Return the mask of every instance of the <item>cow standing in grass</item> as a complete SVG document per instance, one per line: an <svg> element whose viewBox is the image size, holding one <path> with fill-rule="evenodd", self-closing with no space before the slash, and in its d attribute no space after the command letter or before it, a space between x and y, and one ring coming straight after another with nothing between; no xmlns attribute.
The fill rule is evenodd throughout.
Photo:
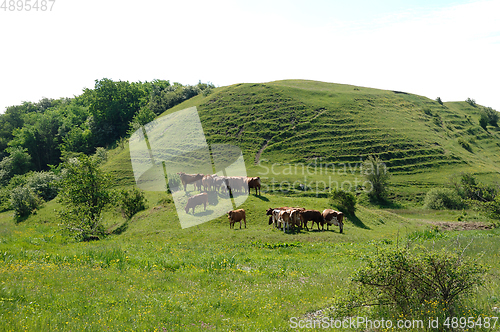
<svg viewBox="0 0 500 332"><path fill-rule="evenodd" d="M325 209L322 214L323 218L324 218L327 225L327 230L329 230L329 225L332 225L339 226L339 232L342 233L343 231L343 218L344 216L342 212L337 211L330 209Z"/></svg>
<svg viewBox="0 0 500 332"><path fill-rule="evenodd" d="M316 222L318 226L318 231L320 223L323 228L324 223L324 219L322 213L316 210L304 210L299 212L299 214L301 221L302 226L305 226L306 229L309 230L307 226L308 221L312 221L311 230L313 226L315 222Z"/></svg>
<svg viewBox="0 0 500 332"><path fill-rule="evenodd" d="M230 224L230 229L233 228L234 230L234 223L236 222L240 222L240 230L242 226L241 220L242 221L243 219L246 229L246 217L245 210L243 209L240 209L236 210L228 211L228 217Z"/></svg>
<svg viewBox="0 0 500 332"><path fill-rule="evenodd" d="M178 176L179 174L185 192L188 184L193 184L194 188L198 188L200 191L201 187L201 181L204 175L202 174L187 174L183 172L177 172Z"/></svg>
<svg viewBox="0 0 500 332"><path fill-rule="evenodd" d="M261 193L260 194L261 186L260 177L249 177L248 179L247 177L247 182L249 193L250 191L250 189L255 188L256 192L255 196L256 194L257 196L257 189L259 197Z"/></svg>
<svg viewBox="0 0 500 332"><path fill-rule="evenodd" d="M206 193L203 193L189 197L188 201L185 208L186 213L189 213L189 209L192 209L194 214L195 207L198 205L204 205L204 210L206 210L206 206L208 202L208 194Z"/></svg>

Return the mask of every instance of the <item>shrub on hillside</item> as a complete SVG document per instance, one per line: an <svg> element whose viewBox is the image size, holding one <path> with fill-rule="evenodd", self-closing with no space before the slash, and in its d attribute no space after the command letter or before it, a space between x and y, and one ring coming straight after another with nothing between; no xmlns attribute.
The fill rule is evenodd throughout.
<svg viewBox="0 0 500 332"><path fill-rule="evenodd" d="M477 107L475 106L477 105L475 100L470 98L468 98L467 97L466 102L473 107Z"/></svg>
<svg viewBox="0 0 500 332"><path fill-rule="evenodd" d="M443 102L440 97L437 97L436 100L440 105L443 105Z"/></svg>
<svg viewBox="0 0 500 332"><path fill-rule="evenodd" d="M350 215L354 215L356 208L357 198L353 193L345 191L341 189L335 189L331 192L330 203L332 206L337 208L341 211L345 213Z"/></svg>
<svg viewBox="0 0 500 332"><path fill-rule="evenodd" d="M41 198L45 201L49 201L53 199L57 196L59 189L58 183L59 178L52 172L35 172L29 176L27 182L27 186L35 193Z"/></svg>
<svg viewBox="0 0 500 332"><path fill-rule="evenodd" d="M488 119L489 124L492 126L498 127L498 124L499 116L498 112L490 107L488 107L484 109L484 111Z"/></svg>
<svg viewBox="0 0 500 332"><path fill-rule="evenodd" d="M385 198L390 175L389 174L386 166L378 156L377 157L369 156L363 164L363 174L366 180L372 184L372 190L367 194L373 199L381 199Z"/></svg>
<svg viewBox="0 0 500 332"><path fill-rule="evenodd" d="M121 211L123 215L126 219L130 219L137 213L147 208L147 201L144 195L144 192L135 188L129 191L123 190L119 193L119 204Z"/></svg>
<svg viewBox="0 0 500 332"><path fill-rule="evenodd" d="M460 197L456 191L446 188L434 188L429 190L426 196L424 201L424 205L426 208L438 210L443 209L463 209L464 205Z"/></svg>
<svg viewBox="0 0 500 332"><path fill-rule="evenodd" d="M480 126L485 130L487 130L487 126L489 122L488 116L483 112L481 112L479 123Z"/></svg>
<svg viewBox="0 0 500 332"><path fill-rule="evenodd" d="M475 287L484 284L487 269L476 260L464 256L464 252L460 250L453 251L445 250L438 251L424 250L413 251L409 249L392 248L382 250L375 255L367 257L367 264L359 269L352 278L354 285L359 287L358 306L373 305L389 306L397 309L398 313L411 314L425 314L431 306L439 306L443 314L452 315L467 295L471 294Z"/></svg>
<svg viewBox="0 0 500 332"><path fill-rule="evenodd" d="M27 186L23 186L15 188L11 191L10 198L10 205L14 212L14 216L16 218L29 216L31 214L42 205L42 199L36 195L36 194L32 189Z"/></svg>
<svg viewBox="0 0 500 332"><path fill-rule="evenodd" d="M466 140L461 137L458 138L458 143L465 149L470 152L472 152L471 146L470 145Z"/></svg>

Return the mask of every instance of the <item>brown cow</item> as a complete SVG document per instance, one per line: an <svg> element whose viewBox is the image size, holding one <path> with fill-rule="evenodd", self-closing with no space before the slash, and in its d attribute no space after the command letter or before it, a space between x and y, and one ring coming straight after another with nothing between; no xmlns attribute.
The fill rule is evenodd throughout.
<svg viewBox="0 0 500 332"><path fill-rule="evenodd" d="M329 230L329 225L332 225L339 226L340 233L344 232L343 231L343 220L344 214L341 212L330 209L325 209L322 214L324 218L327 225L327 230Z"/></svg>
<svg viewBox="0 0 500 332"><path fill-rule="evenodd" d="M320 211L314 210L302 210L304 211L299 211L299 215L301 220L302 226L305 226L306 229L309 230L307 226L308 221L312 221L312 222L311 229L316 221L317 225L318 223L318 231L319 229L319 225L321 224L323 228L324 223L324 219Z"/></svg>
<svg viewBox="0 0 500 332"><path fill-rule="evenodd" d="M200 191L201 187L201 181L204 175L202 174L187 174L183 172L178 172L177 174L179 175L185 191L188 184L193 184L196 189L197 186Z"/></svg>
<svg viewBox="0 0 500 332"><path fill-rule="evenodd" d="M246 229L246 217L245 210L243 209L240 209L236 210L228 211L228 217L230 224L230 229L233 228L234 230L234 223L239 221L240 223L240 230L242 225L241 222L243 219Z"/></svg>
<svg viewBox="0 0 500 332"><path fill-rule="evenodd" d="M214 182L213 175L205 175L202 179L202 184L204 188L204 191L209 191L212 189L213 183Z"/></svg>
<svg viewBox="0 0 500 332"><path fill-rule="evenodd" d="M189 209L193 208L192 209L194 214L195 207L198 205L204 205L204 210L206 210L206 206L208 202L208 194L206 193L203 193L189 197L188 201L185 208L186 213L189 213Z"/></svg>
<svg viewBox="0 0 500 332"><path fill-rule="evenodd" d="M249 189L255 188L256 192L256 196L257 194L257 189L259 197L261 193L260 194L261 186L260 177L250 177L248 178L247 179L247 184L249 192L251 190Z"/></svg>

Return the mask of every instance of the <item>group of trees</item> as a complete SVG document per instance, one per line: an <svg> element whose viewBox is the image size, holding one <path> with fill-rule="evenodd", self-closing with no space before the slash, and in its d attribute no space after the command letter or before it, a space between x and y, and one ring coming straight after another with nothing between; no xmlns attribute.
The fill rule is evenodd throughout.
<svg viewBox="0 0 500 332"><path fill-rule="evenodd" d="M5 113L0 115L0 210L13 209L17 219L25 217L38 209L43 202L54 198L59 192L62 202L68 207L59 217L69 225L69 220L78 220L85 223L85 227L72 225L67 228L77 230L82 238L102 231L99 220L103 208L111 203L106 198L110 190L103 179L102 187L92 187L88 190L100 190L96 197L82 197L86 193L84 184L77 182L76 168L85 172L88 181L101 181L98 177L100 173L95 163L102 157L103 147L111 145L119 139L126 137L140 126L149 122L169 108L199 94L208 95L214 87L211 83L199 83L193 86L170 82L166 80L154 80L150 82L132 82L103 79L95 81L94 89L84 89L82 94L73 98L62 98L57 100L45 98L37 102L25 102L21 105L8 107ZM122 213L128 218L144 205L144 197L140 192L113 194L123 199ZM92 202L91 208L73 202L71 197L80 197L81 201ZM93 157L84 158L95 153Z"/></svg>
<svg viewBox="0 0 500 332"><path fill-rule="evenodd" d="M56 166L64 160L79 153L90 154L94 153L97 147L105 147L112 144L120 138L127 136L130 129L134 127L134 123L143 123L149 121L169 108L200 93L208 94L214 86L209 83L199 83L193 86L185 86L164 80L156 80L149 82L141 82L113 81L109 79L96 80L94 89L84 89L82 94L73 98L64 98L56 100L44 98L37 103L25 102L21 105L8 107L5 113L0 115L0 185L5 185L15 174L22 174L28 171L45 171L50 169L50 165Z"/></svg>

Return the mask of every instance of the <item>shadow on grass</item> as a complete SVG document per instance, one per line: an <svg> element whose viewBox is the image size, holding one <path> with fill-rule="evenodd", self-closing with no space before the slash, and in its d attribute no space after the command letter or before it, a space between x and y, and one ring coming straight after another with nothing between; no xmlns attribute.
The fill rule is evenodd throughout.
<svg viewBox="0 0 500 332"><path fill-rule="evenodd" d="M254 195L255 197L263 201L268 202L269 202L269 199L266 197L259 195Z"/></svg>
<svg viewBox="0 0 500 332"><path fill-rule="evenodd" d="M395 202L386 198L378 198L380 199L374 198L370 198L369 201L370 204L379 207L377 208L390 209L401 209L405 207L400 204L401 203Z"/></svg>
<svg viewBox="0 0 500 332"><path fill-rule="evenodd" d="M14 220L15 224L18 224L27 220L30 215L26 215L28 216L14 216Z"/></svg>
<svg viewBox="0 0 500 332"><path fill-rule="evenodd" d="M121 234L127 230L129 225L129 220L126 220L123 224L118 227L110 232L110 234L116 235L120 235Z"/></svg>
<svg viewBox="0 0 500 332"><path fill-rule="evenodd" d="M350 215L347 215L347 219L351 222L352 222L354 226L365 229L369 229L371 228L367 226L354 214Z"/></svg>

